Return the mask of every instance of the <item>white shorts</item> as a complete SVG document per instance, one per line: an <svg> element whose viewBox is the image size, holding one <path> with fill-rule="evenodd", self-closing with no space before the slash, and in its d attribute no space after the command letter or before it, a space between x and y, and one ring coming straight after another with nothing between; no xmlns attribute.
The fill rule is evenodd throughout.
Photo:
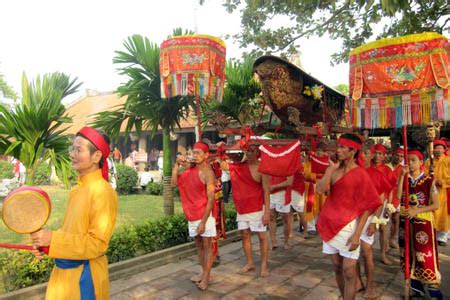
<svg viewBox="0 0 450 300"><path fill-rule="evenodd" d="M207 220L205 226L205 232L200 236L205 237L215 237L216 235L216 222L214 217L210 216ZM202 220L198 220L194 221L188 221L189 235L190 237L194 237L198 235L197 233L197 229L201 221Z"/></svg>
<svg viewBox="0 0 450 300"><path fill-rule="evenodd" d="M297 191L292 191L292 198L291 207L296 211L302 213L304 210L304 203L305 205L304 197L301 193L300 195Z"/></svg>
<svg viewBox="0 0 450 300"><path fill-rule="evenodd" d="M289 213L291 209L291 204L284 205L285 201L285 191L283 190L270 195L270 209L274 209L278 212L283 213Z"/></svg>
<svg viewBox="0 0 450 300"><path fill-rule="evenodd" d="M370 236L367 235L367 230L372 221L373 214L372 216L371 214L368 218L366 223L361 234L360 239L361 240L370 245L373 245L375 237L375 234L373 234Z"/></svg>
<svg viewBox="0 0 450 300"><path fill-rule="evenodd" d="M242 230L249 229L253 232L264 232L267 230L267 226L262 223L262 220L264 212L264 208L263 206L263 210L246 214L241 214L237 213L236 222L237 220L238 226L238 230Z"/></svg>
<svg viewBox="0 0 450 300"><path fill-rule="evenodd" d="M353 234L355 232L357 223L354 219L338 232L334 238L327 242L323 242L323 254L338 254L343 257L358 260L360 252L360 247L352 251L349 251L349 246L345 244L347 244L348 240Z"/></svg>

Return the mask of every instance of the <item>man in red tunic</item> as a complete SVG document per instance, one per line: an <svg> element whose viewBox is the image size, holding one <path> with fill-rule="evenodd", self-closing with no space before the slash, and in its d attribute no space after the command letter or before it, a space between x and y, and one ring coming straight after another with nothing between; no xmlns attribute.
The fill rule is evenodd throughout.
<svg viewBox="0 0 450 300"><path fill-rule="evenodd" d="M221 164L222 168L230 171L230 178L233 189L233 198L237 213L238 228L241 232L244 252L247 260L246 264L240 271L241 274L255 269L252 252L251 232L256 232L260 241L261 263L261 278L269 275L267 264L268 256L268 241L266 224L268 226L270 217L269 200L270 189L268 176L258 172L259 163L258 158L258 148L252 144L245 153L246 158L246 162L242 163L226 163L224 160Z"/></svg>
<svg viewBox="0 0 450 300"><path fill-rule="evenodd" d="M393 189L392 196L392 203L391 224L390 231L389 246L392 248L397 249L399 248L397 240L398 240L399 222L400 200L397 196L397 184L395 184ZM404 160L404 152L403 148L399 148L394 152L391 163L387 165L392 169L394 175L397 183L402 170L403 165L402 164Z"/></svg>
<svg viewBox="0 0 450 300"><path fill-rule="evenodd" d="M214 173L211 168L207 160L209 153L209 149L206 144L199 142L194 145L193 152L195 165L186 169L183 173L179 174L180 165L184 163L177 160L172 172L172 186L179 186L180 197L184 213L188 221L189 233L190 237L195 237L200 264L202 267L202 274L192 277L191 280L196 283L199 289L204 290L207 288L210 280L211 270L214 258L212 251L212 238L216 236L216 224L215 219L212 215L212 209L214 205L215 181Z"/></svg>
<svg viewBox="0 0 450 300"><path fill-rule="evenodd" d="M333 264L337 283L344 300L355 299L357 278L356 265L359 255L361 234L369 216L381 203L377 192L365 170L357 165L355 161L362 146L360 138L353 134L343 134L338 141L337 156L340 164L332 163L326 171L324 176L316 188L319 193L325 193L329 195L319 216L317 227L323 241L323 253L331 255L331 260Z"/></svg>
<svg viewBox="0 0 450 300"><path fill-rule="evenodd" d="M373 163L376 169L382 172L388 182L390 183L391 187L386 194L385 202L385 206L392 203L392 190L395 186L397 182L396 177L391 169L385 164L387 149L384 145L379 143L374 145L372 151L374 154ZM379 234L380 241L381 261L387 265L391 265L392 263L387 255L388 249L388 229L387 225L381 225L380 228L380 236ZM387 212L383 211L384 216Z"/></svg>

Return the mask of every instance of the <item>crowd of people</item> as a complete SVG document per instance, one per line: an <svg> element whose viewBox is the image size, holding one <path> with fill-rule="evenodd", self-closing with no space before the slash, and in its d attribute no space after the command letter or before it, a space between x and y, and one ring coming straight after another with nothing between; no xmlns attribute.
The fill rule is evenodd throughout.
<svg viewBox="0 0 450 300"><path fill-rule="evenodd" d="M319 143L316 150L301 154L299 168L292 174L280 177L267 175L261 168L260 147L250 144L244 151L244 159L235 162L219 154L212 161L207 144L199 142L194 145L193 156L178 155L172 174L172 184L179 188L183 209L189 224L189 234L196 240L202 273L190 278L202 290L206 289L211 278L211 268L219 252L213 248L222 230L223 216L217 208L223 206L220 201L226 198L222 192L218 198L217 191L223 177L223 191L231 190L246 260L240 272L245 273L255 269L250 238L253 231L258 235L261 255L260 275L265 278L270 272L267 263L270 250L278 247L276 236L277 217L281 214L283 220L284 250L290 249L294 213L299 216L299 228L305 238L318 233L323 242L323 253L329 256L333 265L337 283L343 299L354 299L358 291L364 291L364 297L373 298L379 296L374 281L374 265L373 244L375 240L375 233L379 231L380 253L381 263L392 265L393 261L388 252L390 248L398 251L403 269L406 243L410 250L411 293L423 295L428 292L431 297L442 298L440 287L442 280L439 272L438 245L445 246L450 227L450 211L448 203L450 180L450 156L446 155L448 145L446 140L435 140L432 160L426 160L423 152L410 146L407 158L408 164L404 164L404 151L402 147L391 149L381 143L352 134L342 134L337 141L337 148L335 152L326 151L324 144ZM276 169L282 154L272 156L270 165ZM406 200L403 179L407 174L409 195ZM360 253L366 281L362 280L359 261ZM405 225L410 227L410 239L405 239ZM405 206L407 200L410 208Z"/></svg>
<svg viewBox="0 0 450 300"><path fill-rule="evenodd" d="M232 199L237 212L237 224L242 236L242 245L246 260L239 272L246 273L256 269L251 240L252 231L257 234L260 245L259 276L264 277L271 275L268 260L270 250L279 247L274 234L269 235L267 229L275 230L277 213L283 215L284 235L283 252L291 249L292 217L294 212L300 215L300 226L305 238L318 232L323 242L323 253L330 257L342 299L354 299L357 292L364 289L364 297L373 298L379 296L374 281L374 259L372 246L375 232L380 231L381 263L392 264L387 252L388 247L398 249L402 267L405 268L405 246L410 248L410 262L411 293L426 293L435 298L441 298L440 285L443 280L439 271L438 245L446 246L450 211L448 204L450 180L450 156L446 153L448 145L445 140L435 140L432 161L428 161L419 149L410 148L406 165L402 164L404 149L389 149L382 144L363 140L356 134L342 134L337 141L337 150L330 154L319 144L315 151L300 154L300 147L270 154L269 164L260 157L263 148L251 143L243 148L244 158L234 161L219 153L212 161L207 144L199 142L194 145L191 156L178 155L172 174L172 186L178 186L183 210L187 220L189 235L195 239L202 272L191 277L199 289L206 290L212 278L211 270L219 257L218 239L225 238L224 197L221 181L225 172L232 190ZM118 206L117 195L109 182L109 138L91 127L83 127L74 140L70 152L73 167L80 179L70 192L67 209L62 226L57 230L42 229L30 235L34 246L33 254L39 259L43 258L42 247L49 247L48 257L55 258L55 267L52 272L47 289L47 299L109 299L108 269L105 254L114 228ZM287 169L295 171L285 176L271 176L266 173L275 167L280 175ZM359 261L360 253L364 267L366 282L361 279ZM405 199L404 178L408 178L409 196ZM283 155L295 152L291 157L297 161L290 161ZM390 150L392 155L389 164L386 160ZM406 225L410 233L409 237L405 236Z"/></svg>

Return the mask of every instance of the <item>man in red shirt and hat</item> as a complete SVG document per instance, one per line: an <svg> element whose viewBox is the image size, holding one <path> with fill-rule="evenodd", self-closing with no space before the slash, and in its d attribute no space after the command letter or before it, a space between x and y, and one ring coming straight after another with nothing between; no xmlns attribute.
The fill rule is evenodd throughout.
<svg viewBox="0 0 450 300"><path fill-rule="evenodd" d="M209 155L209 148L205 143L198 142L194 145L193 152L195 165L187 168L183 173L179 174L179 168L185 162L177 160L172 172L172 185L179 188L181 202L185 216L188 221L189 233L190 237L195 237L200 265L202 266L202 274L192 277L191 280L196 283L199 289L204 290L207 288L210 280L212 266L214 259L212 249L212 237L216 237L216 224L215 219L212 215L212 209L214 205L215 198L215 178L213 170L207 160Z"/></svg>
<svg viewBox="0 0 450 300"><path fill-rule="evenodd" d="M269 248L268 243L267 228L270 218L270 176L262 174L258 171L259 165L258 157L259 151L256 145L250 145L249 148L245 153L246 161L242 163L228 163L224 161L221 162L222 169L230 171L230 178L233 189L233 198L237 213L238 228L241 232L242 238L243 248L247 261L246 265L240 270L241 274L255 269L252 252L251 233L256 232L260 241L261 263L261 278L269 275L267 264Z"/></svg>
<svg viewBox="0 0 450 300"><path fill-rule="evenodd" d="M331 163L324 176L316 188L319 193L325 193L329 194L318 220L317 227L323 241L323 252L330 255L334 268L337 284L344 299L354 299L356 293L357 275L356 266L359 255L361 234L369 216L381 203L379 196L366 171L355 163L362 145L361 139L353 134L343 134L338 140L337 156L340 164Z"/></svg>
<svg viewBox="0 0 450 300"><path fill-rule="evenodd" d="M397 182L397 178L391 169L385 163L386 158L387 154L387 148L383 144L379 143L372 147L373 157L373 163L375 168L383 173L387 182L391 185L387 190L385 200L385 206L391 204L392 200L392 191L395 186ZM380 236L379 234L380 241L381 261L387 265L391 265L392 263L387 256L388 248L388 225L380 225ZM387 216L387 212L385 209L382 213L382 217Z"/></svg>

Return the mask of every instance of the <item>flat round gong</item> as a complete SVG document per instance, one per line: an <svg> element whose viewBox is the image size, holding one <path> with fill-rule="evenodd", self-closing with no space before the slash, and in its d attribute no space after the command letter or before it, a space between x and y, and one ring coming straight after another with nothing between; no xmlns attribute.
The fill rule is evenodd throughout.
<svg viewBox="0 0 450 300"><path fill-rule="evenodd" d="M51 203L48 194L43 190L41 188L28 186L23 186L14 190L5 198L2 210L2 218L6 226L13 231L20 233L31 233L37 231L43 227L49 218L51 210Z"/></svg>

